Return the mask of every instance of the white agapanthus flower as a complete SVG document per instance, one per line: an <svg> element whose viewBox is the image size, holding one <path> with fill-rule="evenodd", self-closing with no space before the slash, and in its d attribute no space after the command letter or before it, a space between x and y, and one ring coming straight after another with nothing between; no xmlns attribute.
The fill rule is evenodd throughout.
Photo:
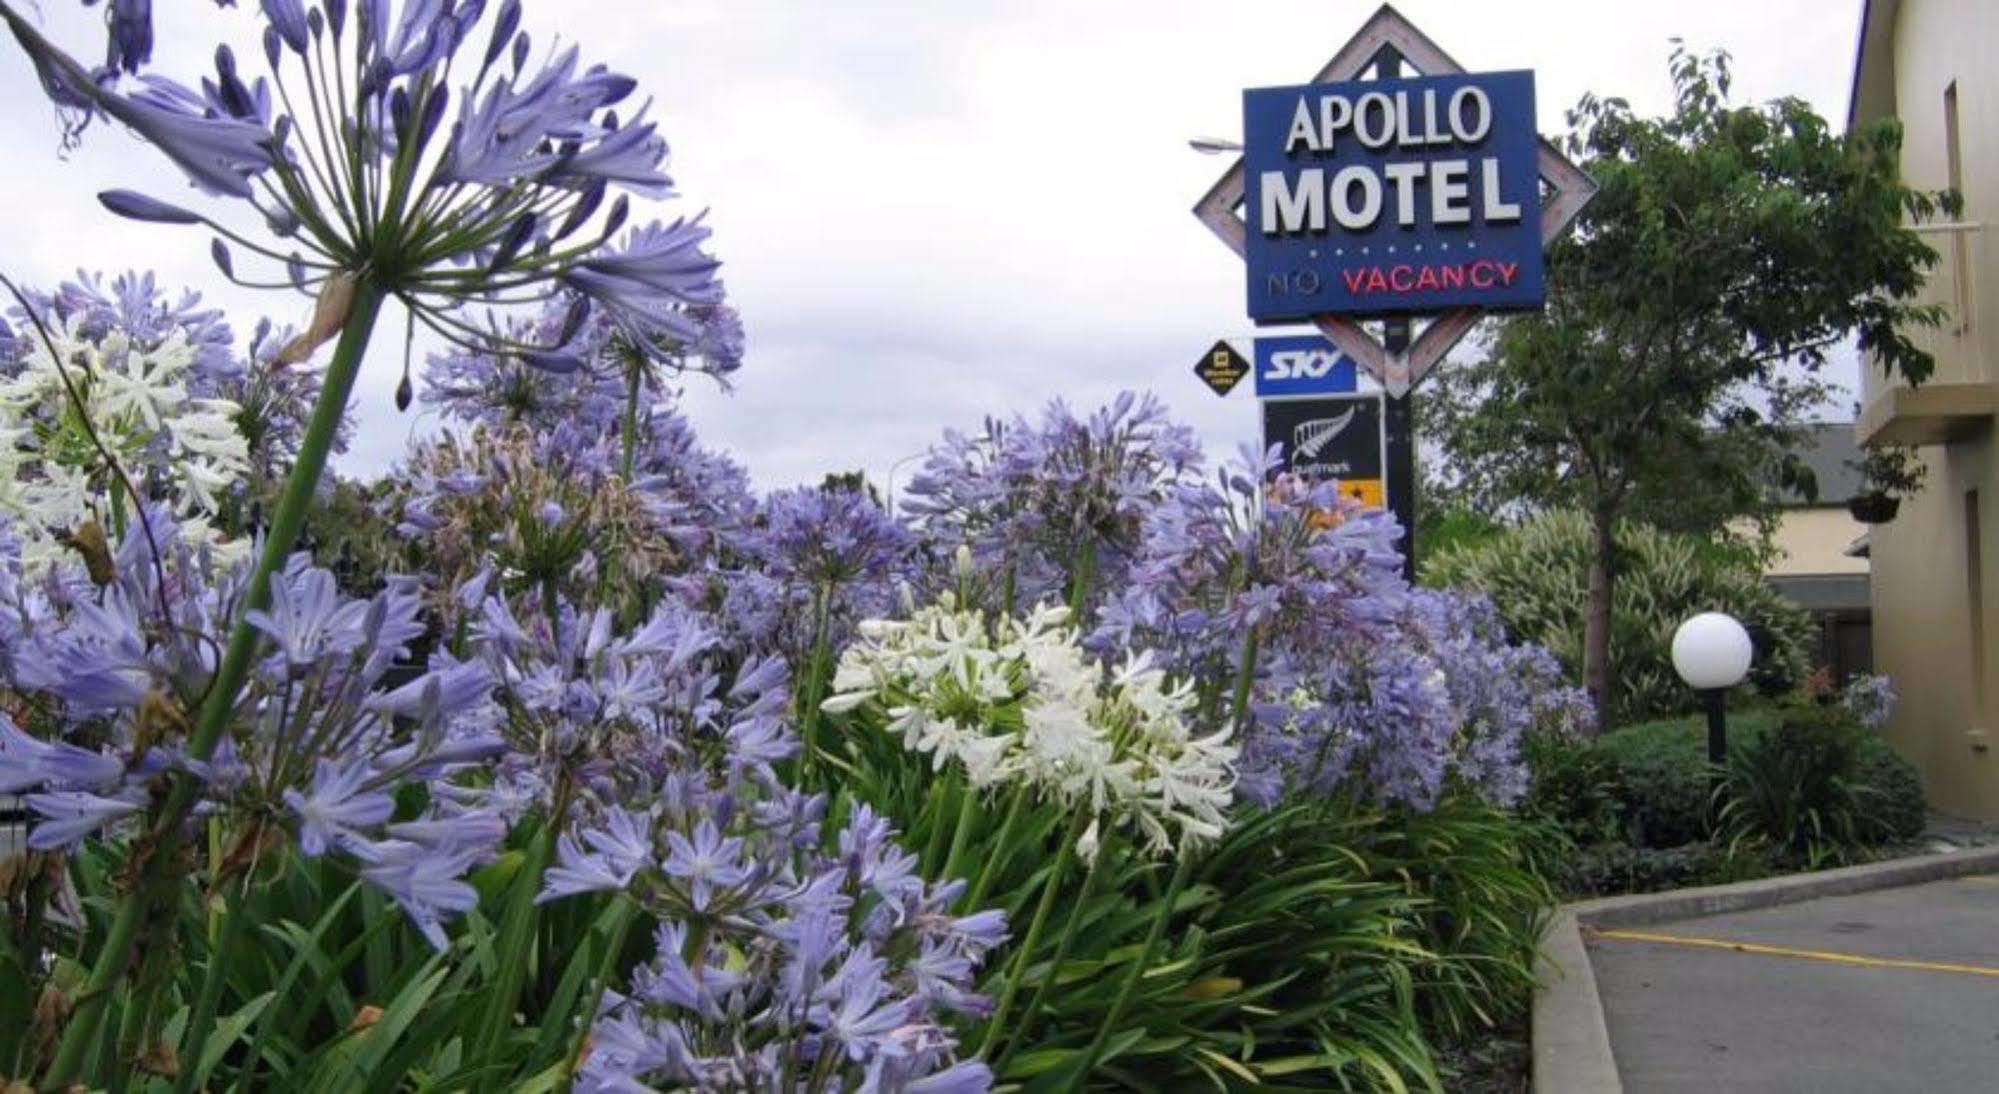
<svg viewBox="0 0 1999 1094"><path fill-rule="evenodd" d="M1088 860L1097 853L1105 826L1124 825L1134 830L1153 853L1183 852L1219 837L1226 830L1237 752L1228 729L1197 737L1188 728L1197 700L1190 684L1175 683L1146 656L1134 657L1111 673L1086 653L1064 607L1041 606L1021 620L958 609L948 595L941 603L914 611L906 621L870 620L859 626L860 639L843 654L822 710L834 714L869 708L883 717L883 730L929 758L934 771L958 764L974 788L1021 782L1091 818L1077 849Z"/></svg>
<svg viewBox="0 0 1999 1094"><path fill-rule="evenodd" d="M22 339L29 351L16 374L0 380L0 507L22 539L24 564L38 570L65 554L59 537L94 519L110 530L110 471L88 435L92 430L150 502L166 505L182 523L182 535L210 541L225 564L248 548L242 540L226 542L208 527L226 495L248 472L247 444L233 423L239 408L228 400L191 397L186 383L197 352L184 333L176 331L152 347L142 346L117 330L94 340L80 334L81 316L49 330L63 369L38 337Z"/></svg>

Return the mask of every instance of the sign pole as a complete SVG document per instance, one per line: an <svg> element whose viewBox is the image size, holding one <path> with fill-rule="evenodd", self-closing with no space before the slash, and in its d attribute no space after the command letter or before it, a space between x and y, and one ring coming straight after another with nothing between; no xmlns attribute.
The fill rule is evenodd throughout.
<svg viewBox="0 0 1999 1094"><path fill-rule="evenodd" d="M1390 508L1402 528L1403 568L1405 578L1413 585L1417 577L1415 525L1415 395L1414 388L1400 396L1387 394L1384 412L1386 443L1386 487ZM1406 353L1411 342L1411 319L1402 316L1386 319L1383 342L1384 349L1392 356Z"/></svg>
<svg viewBox="0 0 1999 1094"><path fill-rule="evenodd" d="M1416 479L1414 463L1415 438L1414 387L1402 394L1388 393L1384 413L1387 452L1386 485L1390 507L1402 529L1403 567L1405 579L1413 585L1417 578L1415 523L1415 499ZM1382 348L1391 359L1403 358L1410 349L1412 321L1409 316L1389 316L1384 323ZM1402 75L1402 54L1393 44L1386 44L1376 53L1374 75L1376 79L1396 79Z"/></svg>

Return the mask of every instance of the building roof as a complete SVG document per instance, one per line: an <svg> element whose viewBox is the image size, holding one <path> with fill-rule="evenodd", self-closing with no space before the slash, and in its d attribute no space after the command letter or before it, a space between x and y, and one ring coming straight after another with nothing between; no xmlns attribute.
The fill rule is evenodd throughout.
<svg viewBox="0 0 1999 1094"><path fill-rule="evenodd" d="M1864 0L1850 92L1847 125L1849 131L1863 123L1895 115L1893 34L1901 0Z"/></svg>
<svg viewBox="0 0 1999 1094"><path fill-rule="evenodd" d="M1861 454L1851 422L1816 423L1805 427L1795 454L1812 472L1816 480L1817 496L1815 500L1789 489L1781 491L1779 503L1789 506L1841 506L1861 491L1862 477L1847 461L1858 461Z"/></svg>

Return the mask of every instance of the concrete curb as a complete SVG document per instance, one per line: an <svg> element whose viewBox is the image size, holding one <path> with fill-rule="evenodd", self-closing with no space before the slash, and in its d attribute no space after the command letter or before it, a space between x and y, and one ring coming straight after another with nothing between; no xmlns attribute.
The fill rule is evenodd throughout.
<svg viewBox="0 0 1999 1094"><path fill-rule="evenodd" d="M1620 1094L1621 1088L1594 975L1582 939L1582 928L1637 926L1776 906L1832 896L1921 884L1973 874L1999 871L1999 846L1941 853L1813 873L1654 894L1608 898L1566 905L1557 910L1546 933L1537 967L1538 987L1532 1009L1533 1089L1539 1094Z"/></svg>
<svg viewBox="0 0 1999 1094"><path fill-rule="evenodd" d="M1617 1094L1622 1089L1611 1048L1594 976L1574 913L1566 907L1558 910L1543 941L1536 972L1538 984L1532 1007L1532 1089L1543 1094L1578 1092Z"/></svg>

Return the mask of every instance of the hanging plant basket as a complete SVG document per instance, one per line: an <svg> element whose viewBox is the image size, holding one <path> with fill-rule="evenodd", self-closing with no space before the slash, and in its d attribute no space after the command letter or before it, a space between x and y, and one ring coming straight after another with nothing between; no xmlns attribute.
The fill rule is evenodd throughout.
<svg viewBox="0 0 1999 1094"><path fill-rule="evenodd" d="M1868 524L1884 524L1894 520L1899 510L1900 498L1889 494L1876 492L1852 497L1848 503L1849 512L1857 521Z"/></svg>

